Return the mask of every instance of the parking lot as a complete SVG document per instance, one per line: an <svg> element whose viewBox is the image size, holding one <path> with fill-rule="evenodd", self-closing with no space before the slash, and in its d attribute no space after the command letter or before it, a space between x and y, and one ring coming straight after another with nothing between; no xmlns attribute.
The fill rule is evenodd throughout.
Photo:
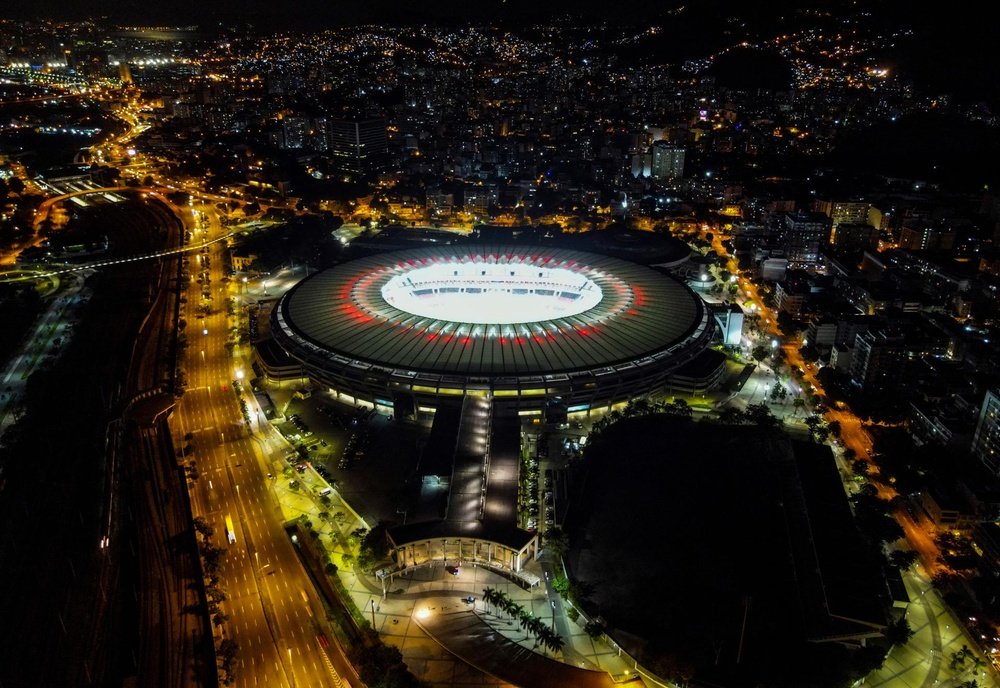
<svg viewBox="0 0 1000 688"><path fill-rule="evenodd" d="M285 411L285 421L275 425L298 448L298 456L289 462L290 467L309 461L368 522L402 522L419 495L420 477L417 472L419 458L429 427L410 421L400 422L373 411L341 404L326 393L317 393L306 399L291 398ZM272 392L272 396L280 397L280 393Z"/></svg>

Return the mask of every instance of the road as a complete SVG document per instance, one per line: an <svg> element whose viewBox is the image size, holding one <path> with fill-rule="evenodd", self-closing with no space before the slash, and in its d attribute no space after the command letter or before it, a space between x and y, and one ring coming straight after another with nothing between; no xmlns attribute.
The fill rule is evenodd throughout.
<svg viewBox="0 0 1000 688"><path fill-rule="evenodd" d="M79 274L65 281L63 292L48 303L48 307L37 321L33 331L17 356L10 360L6 368L0 372L0 437L14 421L14 412L29 377L45 359L48 354L57 351L60 345L67 341L72 331L72 326L67 317L81 302L83 286L85 276ZM57 340L63 340L57 345Z"/></svg>
<svg viewBox="0 0 1000 688"><path fill-rule="evenodd" d="M187 357L188 389L171 421L179 448L185 444L184 436L190 435L199 477L189 485L193 514L206 520L214 529L213 542L226 550L221 568L220 585L228 597L221 607L230 618L221 627L223 635L239 643L235 686L346 686L331 665L328 658L346 672L346 659L337 656L327 657L319 644L321 604L284 530L276 500L274 481L267 479L260 439L248 435L232 384L236 376L234 361L226 347L230 320L224 312L228 289L222 281L222 244L214 244L190 260L191 283L183 317L187 320L189 343ZM198 319L196 311L204 293L195 278L206 262L213 314ZM212 208L205 207L208 238L222 231ZM233 519L235 542L227 542L226 517Z"/></svg>

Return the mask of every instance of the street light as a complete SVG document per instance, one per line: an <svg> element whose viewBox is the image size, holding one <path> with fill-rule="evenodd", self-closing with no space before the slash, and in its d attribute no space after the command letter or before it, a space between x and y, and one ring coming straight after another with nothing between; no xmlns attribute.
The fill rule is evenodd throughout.
<svg viewBox="0 0 1000 688"><path fill-rule="evenodd" d="M235 376L237 380L241 381L243 380L245 375L243 369L239 369L235 372Z"/></svg>

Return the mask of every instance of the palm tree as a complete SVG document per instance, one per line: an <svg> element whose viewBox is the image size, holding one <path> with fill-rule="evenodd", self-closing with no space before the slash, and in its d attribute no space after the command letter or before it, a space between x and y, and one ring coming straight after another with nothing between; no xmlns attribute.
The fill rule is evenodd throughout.
<svg viewBox="0 0 1000 688"><path fill-rule="evenodd" d="M516 617L515 611L514 611L517 606L505 593L500 593L501 597L498 604L502 610L509 619L512 620Z"/></svg>
<svg viewBox="0 0 1000 688"><path fill-rule="evenodd" d="M524 610L523 606L510 600L509 602L509 606L506 611L509 613L512 621L517 622L523 627L522 615L524 614Z"/></svg>
<svg viewBox="0 0 1000 688"><path fill-rule="evenodd" d="M487 605L487 611L489 611L489 607L493 602L493 592L494 592L492 588L487 587L482 590L482 598L485 605Z"/></svg>
<svg viewBox="0 0 1000 688"><path fill-rule="evenodd" d="M502 595L499 590L493 588L489 588L490 597L489 602L492 606L493 614L499 618L500 614L500 607L502 600Z"/></svg>
<svg viewBox="0 0 1000 688"><path fill-rule="evenodd" d="M517 615L520 628L525 631L525 640L527 640L528 636L532 634L533 621L535 618L531 612L527 611L518 604L518 611Z"/></svg>

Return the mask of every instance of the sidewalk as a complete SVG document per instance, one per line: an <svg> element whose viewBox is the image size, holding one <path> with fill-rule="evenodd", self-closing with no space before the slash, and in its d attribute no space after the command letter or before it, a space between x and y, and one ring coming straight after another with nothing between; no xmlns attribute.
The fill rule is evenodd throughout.
<svg viewBox="0 0 1000 688"><path fill-rule="evenodd" d="M374 614L375 627L388 642L400 648L408 664L420 677L437 685L471 685L466 683L452 683L440 676L448 671L442 658L457 657L480 669L495 682L486 685L532 685L529 678L512 674L505 667L534 657L545 666L555 664L551 669L540 669L539 676L584 676L583 681L553 683L544 679L533 683L539 686L556 685L579 686L616 685L610 676L629 673L630 667L608 646L587 636L579 626L565 619L572 634L558 658L547 657L533 650L534 642L518 625L496 616L482 606L482 590L487 587L498 589L548 624L552 624L552 611L543 586L527 591L503 577L484 568L466 565L456 577L445 572L443 562L434 562L386 583L387 593L383 600L381 582L369 576L341 570L339 575L357 605L370 620ZM476 629L456 620L440 627L431 617L454 615L474 615ZM495 653L502 661L497 665L485 665L482 656ZM472 606L464 601L469 595L476 599ZM468 645L470 635L480 639L473 645ZM567 655L573 658L573 666L563 661ZM490 642L486 654L481 644Z"/></svg>

